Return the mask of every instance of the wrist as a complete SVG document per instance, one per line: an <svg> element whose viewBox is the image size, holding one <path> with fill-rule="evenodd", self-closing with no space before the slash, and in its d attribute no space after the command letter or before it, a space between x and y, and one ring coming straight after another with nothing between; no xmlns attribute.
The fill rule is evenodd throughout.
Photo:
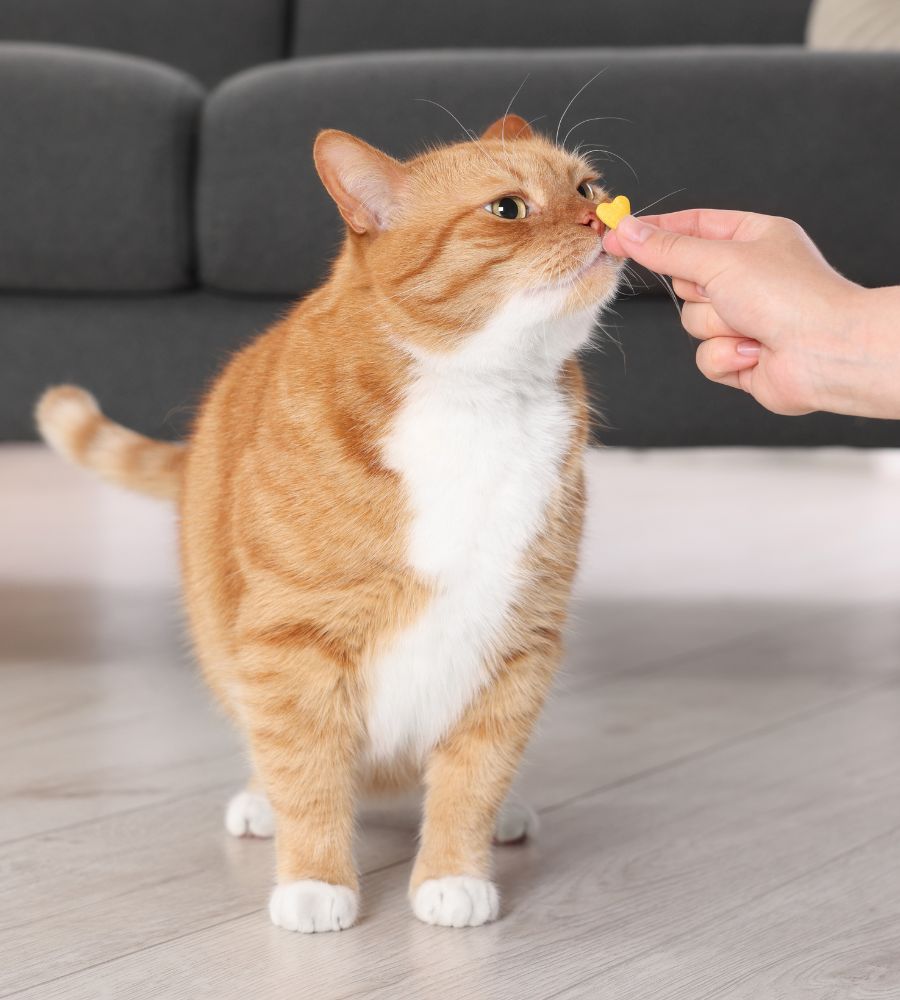
<svg viewBox="0 0 900 1000"><path fill-rule="evenodd" d="M828 336L821 372L821 392L816 408L826 411L857 416L900 420L900 287L869 289L848 282L841 295L839 305L835 304L831 312L834 322Z"/></svg>
<svg viewBox="0 0 900 1000"><path fill-rule="evenodd" d="M853 324L853 337L858 346L859 359L857 365L858 376L857 387L858 415L889 419L900 419L900 286L871 289L860 289Z"/></svg>

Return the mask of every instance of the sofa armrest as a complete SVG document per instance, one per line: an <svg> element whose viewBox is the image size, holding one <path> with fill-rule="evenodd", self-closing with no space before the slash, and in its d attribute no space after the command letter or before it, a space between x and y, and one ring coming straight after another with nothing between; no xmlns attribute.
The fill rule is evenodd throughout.
<svg viewBox="0 0 900 1000"><path fill-rule="evenodd" d="M201 87L185 75L150 61L95 51L64 47L9 43L0 46L0 287L6 290L91 291L156 291L183 287L193 281L193 195L195 131L202 97Z"/></svg>

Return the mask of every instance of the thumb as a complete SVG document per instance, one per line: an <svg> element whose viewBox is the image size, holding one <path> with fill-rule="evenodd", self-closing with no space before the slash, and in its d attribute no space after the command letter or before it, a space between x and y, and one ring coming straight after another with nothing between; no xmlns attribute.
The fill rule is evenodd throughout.
<svg viewBox="0 0 900 1000"><path fill-rule="evenodd" d="M626 256L654 271L693 282L705 287L722 267L722 255L728 245L724 240L707 240L663 229L633 216L626 216L619 223L616 229L608 232L604 238L603 244L608 253L618 256Z"/></svg>

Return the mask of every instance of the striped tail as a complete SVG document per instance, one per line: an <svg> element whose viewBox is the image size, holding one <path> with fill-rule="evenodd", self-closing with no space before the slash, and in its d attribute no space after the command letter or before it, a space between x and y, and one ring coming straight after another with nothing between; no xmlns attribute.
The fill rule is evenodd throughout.
<svg viewBox="0 0 900 1000"><path fill-rule="evenodd" d="M159 441L143 436L112 421L103 415L94 396L77 386L63 385L48 389L41 397L36 408L37 425L44 440L60 454L73 463L93 471L109 482L158 498L175 499L179 495L182 467L186 452L184 446Z"/></svg>

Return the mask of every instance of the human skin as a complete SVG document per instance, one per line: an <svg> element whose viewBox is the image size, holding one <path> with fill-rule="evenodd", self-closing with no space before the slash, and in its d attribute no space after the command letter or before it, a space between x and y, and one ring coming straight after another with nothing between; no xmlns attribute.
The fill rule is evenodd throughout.
<svg viewBox="0 0 900 1000"><path fill-rule="evenodd" d="M646 217L627 217L604 236L604 247L609 254L630 258L654 271L672 276L674 290L685 302L681 319L686 330L701 342L697 352L697 366L708 379L748 392L763 406L777 414L798 415L820 410L859 416L900 419L900 287L867 289L844 278L830 266L801 227L791 220L745 212L699 209Z"/></svg>

